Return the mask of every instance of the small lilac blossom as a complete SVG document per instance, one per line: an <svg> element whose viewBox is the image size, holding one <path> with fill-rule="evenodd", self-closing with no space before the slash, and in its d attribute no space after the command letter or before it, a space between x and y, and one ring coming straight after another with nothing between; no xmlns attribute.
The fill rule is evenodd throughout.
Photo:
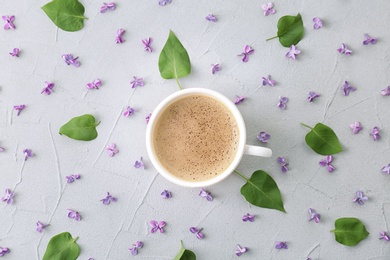
<svg viewBox="0 0 390 260"><path fill-rule="evenodd" d="M35 154L33 154L31 149L24 149L23 151L25 158L24 160L26 161L28 158L33 156Z"/></svg>
<svg viewBox="0 0 390 260"><path fill-rule="evenodd" d="M263 131L261 132L257 135L257 139L263 143L268 143L268 139L269 140L271 136L265 132Z"/></svg>
<svg viewBox="0 0 390 260"><path fill-rule="evenodd" d="M73 183L76 179L80 179L80 175L78 174L73 174L69 176L66 176L67 182L68 183Z"/></svg>
<svg viewBox="0 0 390 260"><path fill-rule="evenodd" d="M163 228L166 226L166 222L164 221L160 221L158 222L153 220L151 221L150 222L151 227L152 225L151 233L156 233L158 230L161 234L162 233L164 232Z"/></svg>
<svg viewBox="0 0 390 260"><path fill-rule="evenodd" d="M79 57L73 58L73 55L71 54L65 54L63 55L62 56L62 57L66 63L68 65L72 65L76 67L79 67L80 66L80 62L78 60Z"/></svg>
<svg viewBox="0 0 390 260"><path fill-rule="evenodd" d="M102 84L100 79L97 79L92 82L86 84L86 88L89 89L99 89L99 88Z"/></svg>
<svg viewBox="0 0 390 260"><path fill-rule="evenodd" d="M126 117L133 115L137 110L133 108L132 108L129 106L127 106L123 113L123 116Z"/></svg>
<svg viewBox="0 0 390 260"><path fill-rule="evenodd" d="M286 241L280 241L282 242L277 242L275 246L276 249L288 249L288 246Z"/></svg>
<svg viewBox="0 0 390 260"><path fill-rule="evenodd" d="M2 19L6 22L4 26L4 30L13 29L15 29L16 28L13 22L15 21L15 16L13 15L9 16L2 16Z"/></svg>
<svg viewBox="0 0 390 260"><path fill-rule="evenodd" d="M277 160L280 165L281 165L281 169L283 173L285 173L289 170L288 167L289 163L287 163L286 159L283 157L278 157Z"/></svg>
<svg viewBox="0 0 390 260"><path fill-rule="evenodd" d="M269 77L262 77L262 85L264 86L268 85L273 87L273 85L274 87L276 83L275 80L272 80L270 75L267 76Z"/></svg>
<svg viewBox="0 0 390 260"><path fill-rule="evenodd" d="M277 105L277 107L278 107L282 110L286 109L287 105L286 104L288 100L288 98L287 97L279 96L279 101Z"/></svg>
<svg viewBox="0 0 390 260"><path fill-rule="evenodd" d="M367 45L371 43L372 44L376 44L377 40L377 38L370 37L368 34L364 34L365 39L366 38L363 42L364 45Z"/></svg>
<svg viewBox="0 0 390 260"><path fill-rule="evenodd" d="M245 99L245 97L243 96L239 96L237 94L234 102L234 104L238 105L236 104L242 103Z"/></svg>
<svg viewBox="0 0 390 260"><path fill-rule="evenodd" d="M79 213L70 209L67 209L68 213L68 218L71 218L77 220L75 221L80 221L81 219L81 217Z"/></svg>
<svg viewBox="0 0 390 260"><path fill-rule="evenodd" d="M381 240L382 239L386 241L390 241L390 238L385 231L381 231L383 232L380 232L380 236L379 239Z"/></svg>
<svg viewBox="0 0 390 260"><path fill-rule="evenodd" d="M385 166L381 169L383 173L390 174L390 163L386 166Z"/></svg>
<svg viewBox="0 0 390 260"><path fill-rule="evenodd" d="M133 77L133 81L130 82L132 88L136 88L138 86L143 86L145 85L143 79L144 78L138 78L134 76Z"/></svg>
<svg viewBox="0 0 390 260"><path fill-rule="evenodd" d="M237 249L235 250L235 254L238 256L240 256L248 251L248 248L246 247L241 247L241 246L237 244Z"/></svg>
<svg viewBox="0 0 390 260"><path fill-rule="evenodd" d="M320 94L315 93L317 92L310 91L309 94L308 98L307 98L309 102L313 102L314 99L321 96L320 95Z"/></svg>
<svg viewBox="0 0 390 260"><path fill-rule="evenodd" d="M11 204L13 203L14 191L13 193L10 189L6 189L5 191L5 195L2 197L1 201L6 202L7 204Z"/></svg>
<svg viewBox="0 0 390 260"><path fill-rule="evenodd" d="M338 52L342 54L346 54L344 55L350 56L352 54L352 50L348 49L347 45L343 43L342 43L341 47L337 49Z"/></svg>
<svg viewBox="0 0 390 260"><path fill-rule="evenodd" d="M242 220L245 222L249 222L247 221L251 222L254 222L255 216L256 215L252 215L248 213L246 214L242 217Z"/></svg>
<svg viewBox="0 0 390 260"><path fill-rule="evenodd" d="M308 210L310 215L309 220L309 221L313 220L317 223L319 223L321 217L320 214L316 213L314 209L310 208Z"/></svg>
<svg viewBox="0 0 390 260"><path fill-rule="evenodd" d="M164 6L171 3L172 0L160 0L159 3L160 6Z"/></svg>
<svg viewBox="0 0 390 260"><path fill-rule="evenodd" d="M378 127L374 127L370 133L370 134L373 138L374 141L378 140L379 139L380 139L379 129Z"/></svg>
<svg viewBox="0 0 390 260"><path fill-rule="evenodd" d="M0 148L0 152L4 152L5 150L5 148L1 147Z"/></svg>
<svg viewBox="0 0 390 260"><path fill-rule="evenodd" d="M327 168L328 172L332 172L336 169L331 164L333 160L333 159L332 155L327 155L325 159L320 161L319 164L324 167L327 166Z"/></svg>
<svg viewBox="0 0 390 260"><path fill-rule="evenodd" d="M100 7L100 13L106 13L107 10L111 10L111 11L115 10L116 6L117 5L113 2L109 3L103 3L103 6Z"/></svg>
<svg viewBox="0 0 390 260"><path fill-rule="evenodd" d="M363 192L362 191L358 191L356 192L356 196L353 201L354 202L355 202L361 205L365 204L364 203L364 201L368 201L368 197L364 196Z"/></svg>
<svg viewBox="0 0 390 260"><path fill-rule="evenodd" d="M191 233L196 234L196 237L199 239L203 239L204 237L204 235L200 232L204 229L202 228L198 230L196 227L192 227L189 229Z"/></svg>
<svg viewBox="0 0 390 260"><path fill-rule="evenodd" d="M135 244L131 244L133 245L128 249L132 254L133 255L137 255L138 253L138 249L142 248L143 246L143 242L139 241L138 242L137 240Z"/></svg>
<svg viewBox="0 0 390 260"><path fill-rule="evenodd" d="M51 82L47 82L46 80L45 85L46 83L46 87L42 89L41 94L45 93L46 95L50 95L52 92L55 85L55 84Z"/></svg>
<svg viewBox="0 0 390 260"><path fill-rule="evenodd" d="M19 57L20 49L18 48L14 48L12 52L8 53L12 56L15 57Z"/></svg>
<svg viewBox="0 0 390 260"><path fill-rule="evenodd" d="M108 205L112 202L117 202L117 198L113 197L109 192L107 192L107 196L104 198L100 200L104 205Z"/></svg>
<svg viewBox="0 0 390 260"><path fill-rule="evenodd" d="M352 130L353 134L355 134L360 133L358 132L362 130L362 128L360 122L356 122L352 124L351 123L350 127Z"/></svg>
<svg viewBox="0 0 390 260"><path fill-rule="evenodd" d="M288 58L292 58L290 59L296 60L295 54L296 55L297 55L301 53L302 52L298 49L297 49L295 45L291 45L290 47L290 51L285 54L287 55L284 55Z"/></svg>
<svg viewBox="0 0 390 260"><path fill-rule="evenodd" d="M144 46L144 51L150 52L151 53L153 51L151 46L150 46L152 42L152 38L148 37L147 39L143 39L142 42Z"/></svg>
<svg viewBox="0 0 390 260"><path fill-rule="evenodd" d="M210 14L206 16L206 20L213 22L217 22L217 18L214 14Z"/></svg>
<svg viewBox="0 0 390 260"><path fill-rule="evenodd" d="M348 96L350 92L352 92L356 91L356 88L354 86L350 85L348 81L345 81L343 85L340 87L343 92L344 96Z"/></svg>
<svg viewBox="0 0 390 260"><path fill-rule="evenodd" d="M123 36L123 35L125 32L126 31L122 29L118 29L117 31L117 35L115 41L117 44L122 44L124 41L125 43L125 41L122 36Z"/></svg>
<svg viewBox="0 0 390 260"><path fill-rule="evenodd" d="M273 9L274 6L272 2L270 2L267 4L262 5L262 10L264 11L264 15L267 16L270 14L275 14L276 12L277 11Z"/></svg>
<svg viewBox="0 0 390 260"><path fill-rule="evenodd" d="M110 157L112 157L116 154L120 152L119 151L116 147L116 144L113 143L109 144L106 148L106 149Z"/></svg>
<svg viewBox="0 0 390 260"><path fill-rule="evenodd" d="M0 247L0 257L1 257L5 255L10 253L10 249L6 247L2 248L4 247Z"/></svg>
<svg viewBox="0 0 390 260"><path fill-rule="evenodd" d="M26 105L22 104L23 105L15 106L14 105L14 109L18 111L17 116L19 116L22 110L24 110L26 107Z"/></svg>
<svg viewBox="0 0 390 260"><path fill-rule="evenodd" d="M212 74L214 74L219 71L220 71L220 64L218 63L214 64L212 64L211 70Z"/></svg>
<svg viewBox="0 0 390 260"><path fill-rule="evenodd" d="M172 195L170 191L166 190L164 190L161 194L161 195L164 199L168 199L172 197Z"/></svg>
<svg viewBox="0 0 390 260"><path fill-rule="evenodd" d="M314 19L313 17L313 24L314 22L313 28L317 30L318 29L320 29L323 25L322 21L319 17L315 17Z"/></svg>
<svg viewBox="0 0 390 260"><path fill-rule="evenodd" d="M244 62L248 62L249 58L249 54L250 55L254 53L254 49L251 48L251 46L247 45L244 46L244 51L240 54L237 56L243 56L242 61Z"/></svg>
<svg viewBox="0 0 390 260"><path fill-rule="evenodd" d="M152 115L152 113L149 113L145 119L146 120L146 124L148 124Z"/></svg>
<svg viewBox="0 0 390 260"><path fill-rule="evenodd" d="M144 162L143 164L142 158L141 156L139 161L137 160L135 161L134 166L136 168L141 168L145 169Z"/></svg>
<svg viewBox="0 0 390 260"><path fill-rule="evenodd" d="M210 192L206 191L203 187L199 193L199 197L200 196L204 198L206 198L206 200L211 202L213 199L213 198Z"/></svg>
<svg viewBox="0 0 390 260"><path fill-rule="evenodd" d="M41 222L39 220L36 224L37 226L36 230L40 233L42 233L44 229L48 226L50 226L48 225L50 224L46 225Z"/></svg>
<svg viewBox="0 0 390 260"><path fill-rule="evenodd" d="M390 96L390 86L388 86L388 87L384 89L381 91L381 95L386 96Z"/></svg>

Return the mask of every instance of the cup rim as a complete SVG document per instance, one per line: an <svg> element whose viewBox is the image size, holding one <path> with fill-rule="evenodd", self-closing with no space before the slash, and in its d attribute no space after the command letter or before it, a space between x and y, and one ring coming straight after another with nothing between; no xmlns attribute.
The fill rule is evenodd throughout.
<svg viewBox="0 0 390 260"><path fill-rule="evenodd" d="M246 142L246 127L242 116L235 104L222 94L213 90L201 88L188 88L176 92L170 95L161 101L153 111L147 126L146 133L146 146L148 155L150 160L157 171L160 174L169 181L175 184L186 187L205 187L213 185L225 179L236 169L242 158ZM215 177L208 180L194 182L181 179L176 177L170 173L162 166L154 152L153 143L153 131L157 120L162 111L170 104L176 100L185 96L193 95L194 94L202 94L216 99L227 107L234 117L238 126L239 132L239 138L237 150L234 160L232 162L225 171L219 174Z"/></svg>

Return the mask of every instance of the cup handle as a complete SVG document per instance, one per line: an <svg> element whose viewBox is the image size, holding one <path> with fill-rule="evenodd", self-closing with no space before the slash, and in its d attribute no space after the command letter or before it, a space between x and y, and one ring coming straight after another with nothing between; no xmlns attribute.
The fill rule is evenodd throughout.
<svg viewBox="0 0 390 260"><path fill-rule="evenodd" d="M246 145L245 144L244 153L245 154L256 156L267 157L271 157L272 155L272 150L268 148L258 146Z"/></svg>

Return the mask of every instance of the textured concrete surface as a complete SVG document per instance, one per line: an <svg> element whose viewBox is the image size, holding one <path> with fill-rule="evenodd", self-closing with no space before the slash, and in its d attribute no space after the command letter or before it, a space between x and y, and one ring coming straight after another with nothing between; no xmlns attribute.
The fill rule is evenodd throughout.
<svg viewBox="0 0 390 260"><path fill-rule="evenodd" d="M80 259L131 259L128 249L138 239L146 244L136 257L143 259L172 259L179 250L180 240L201 259L235 259L236 244L250 248L240 259L305 259L310 254L311 259L369 259L384 260L390 258L390 243L378 239L380 231L387 230L390 219L389 175L381 173L381 168L390 163L390 120L389 116L390 98L381 96L380 91L389 85L390 32L388 28L390 1L274 1L276 14L265 17L261 10L262 1L188 1L176 0L162 8L156 0L117 1L117 10L99 14L100 1L83 0L88 19L81 31L71 33L58 30L40 8L46 1L16 1L6 0L1 2L0 15L16 15L16 30L0 30L0 146L6 149L0 156L0 193L7 188L15 189L15 201L13 205L0 204L0 246L12 249L5 259L41 259L51 237L65 230L78 237L81 250ZM233 100L236 94L248 97L239 107L247 124L248 144L261 145L255 136L262 130L272 135L267 145L275 154L269 159L244 156L238 170L248 176L258 168L272 175L281 190L287 214L251 206L239 193L244 181L235 175L210 188L215 200L210 202L198 197L199 190L179 187L169 183L158 174L148 160L144 143L146 126L145 118L163 98L178 90L175 80L162 80L157 67L159 54L167 38L169 29L173 30L187 49L192 62L192 73L180 81L184 88L201 87L217 90ZM307 131L299 122L311 125L322 122L332 127L339 137L345 150L334 157L335 171L331 174L317 164L323 157L310 150L303 141ZM264 41L276 34L276 23L282 15L302 13L306 35L297 47L302 51L296 61L285 58L287 50L276 41ZM338 217L359 217L370 232L369 237L353 248L338 244L330 231ZM102 123L98 126L99 138L90 142L75 141L58 134L59 128L71 118L86 113L92 114ZM150 234L149 220L165 220L167 224L164 234ZM65 64L61 57L66 52L80 57L81 66L77 68ZM238 55L247 43L256 50L244 64ZM362 207L352 201L357 190L362 190L370 199ZM343 96L340 87L346 79L358 89L347 97ZM285 156L290 164L290 171L283 175L276 160L277 156ZM322 215L321 223L308 222L308 207L313 208ZM261 87L261 77L269 74L278 82L275 87ZM53 81L56 85L51 96L39 94L46 81ZM98 90L87 90L85 84L99 77L104 85ZM363 46L364 32L379 38L377 45ZM141 40L152 36L154 53L144 52ZM203 227L205 238L199 241L189 230L190 226ZM354 51L349 58L335 51L344 42ZM146 86L130 89L132 76L143 77ZM375 125L380 128L382 138L375 143L368 133ZM279 110L276 105L280 94L289 98L286 111ZM112 158L106 153L105 146L115 142L120 152ZM127 104L138 109L135 115L125 119L121 114ZM80 222L67 218L67 208L77 210L83 218ZM359 134L353 135L348 125L359 120L364 128ZM100 201L108 192L119 199L106 207ZM118 28L126 29L122 46L114 43ZM317 16L323 19L324 28L313 30L312 18ZM287 241L290 249L279 251L274 249L275 241ZM244 223L240 218L248 212L257 215L254 223ZM35 230L37 220L51 224L42 234ZM309 90L322 94L313 104L306 100ZM81 174L81 179L68 186L65 175ZM133 164L142 155L147 169L134 169ZM27 107L18 118L12 106L26 103ZM36 155L24 162L22 150L31 148ZM210 70L212 63L221 63L221 71L212 76ZM166 188L174 194L170 200L161 199L160 194ZM21 49L20 58L14 58L8 54L15 46ZM219 21L211 24L204 17L213 12Z"/></svg>

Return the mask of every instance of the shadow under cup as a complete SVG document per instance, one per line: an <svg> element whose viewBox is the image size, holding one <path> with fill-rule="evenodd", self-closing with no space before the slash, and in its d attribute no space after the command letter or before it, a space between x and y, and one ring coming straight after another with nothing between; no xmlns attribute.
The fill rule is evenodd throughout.
<svg viewBox="0 0 390 260"><path fill-rule="evenodd" d="M182 186L191 187L204 187L212 185L221 181L231 174L239 164L243 155L246 141L246 128L242 117L235 104L218 92L206 89L198 88L193 88L178 91L164 99L156 108L153 112L147 127L146 136L146 144L149 157L152 163L158 172L169 181ZM219 147L226 147L226 157L221 162L219 170L212 165L207 177L194 176L190 177L191 171L198 167L204 169L208 170L208 163L219 158L223 155L220 151ZM207 153L191 159L191 154L185 154L195 148L199 150L215 151L216 154ZM202 115L196 112L199 107L208 107L209 102L213 109ZM213 119L213 115L217 115L220 111L223 119L215 117L211 124L211 126L202 121L206 118ZM181 168L179 173L170 166L180 161ZM198 134L190 136L191 126L198 130ZM235 138L228 145L225 141L230 139L229 135ZM224 116L230 120L230 126L223 120ZM165 134L166 129L175 129L181 131L166 132ZM193 114L195 118L184 118L187 115ZM206 140L205 144L201 139L206 136ZM233 134L229 134L228 132L229 126ZM206 129L204 134L199 127ZM186 139L181 143L176 141L182 139ZM170 158L162 162L162 158ZM213 144L207 148L207 143ZM166 154L162 157L161 151ZM233 157L227 160L227 156Z"/></svg>

